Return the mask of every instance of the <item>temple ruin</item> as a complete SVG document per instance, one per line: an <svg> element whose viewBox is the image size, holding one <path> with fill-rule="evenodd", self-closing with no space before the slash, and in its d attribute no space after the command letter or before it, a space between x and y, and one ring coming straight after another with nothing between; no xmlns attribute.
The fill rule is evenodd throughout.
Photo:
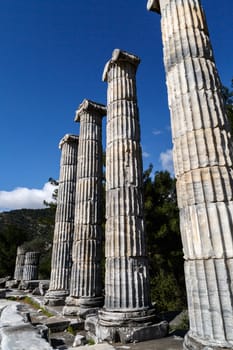
<svg viewBox="0 0 233 350"><path fill-rule="evenodd" d="M174 147L173 154L177 188L178 204L180 212L180 226L183 245L190 328L184 342L184 349L194 350L205 349L233 349L233 320L232 297L233 267L233 243L232 239L233 223L233 203L232 142L221 93L221 84L216 68L206 22L202 7L199 0L149 0L147 5L149 10L161 13L161 23L163 44L164 62L166 72L169 106L171 115L172 133Z"/></svg>
<svg viewBox="0 0 233 350"><path fill-rule="evenodd" d="M20 247L17 247L17 252L15 265L14 278L15 281L20 282L23 278L24 265L25 261L25 256L26 252L24 248L22 246L18 246Z"/></svg>
<svg viewBox="0 0 233 350"><path fill-rule="evenodd" d="M28 252L25 254L25 258L23 270L23 276L22 280L25 281L37 280L38 278L38 271L39 265L40 253L38 252Z"/></svg>
<svg viewBox="0 0 233 350"><path fill-rule="evenodd" d="M65 299L69 294L72 260L71 256L72 252L74 225L75 197L77 169L77 157L79 138L77 135L66 134L59 143L59 147L61 150L60 171L58 193L56 213L52 255L50 285L45 297L45 303L48 303L52 305L64 305Z"/></svg>
<svg viewBox="0 0 233 350"><path fill-rule="evenodd" d="M66 305L63 310L64 315L74 315L92 312L97 307L102 306L103 302L101 275L102 232L101 223L102 185L102 119L106 114L106 108L104 105L85 99L77 111L75 121L80 123L78 158L75 211L74 235L73 240L72 266L70 292L69 296L66 300Z"/></svg>
<svg viewBox="0 0 233 350"><path fill-rule="evenodd" d="M103 80L108 82L107 103L107 125L106 166L106 218L105 241L105 301L104 306L98 313L98 321L95 317L87 319L85 329L94 331L97 338L101 340L107 339L113 341L120 339L123 343L130 341L139 341L164 336L167 332L167 322L158 322L151 303L148 270L148 263L145 244L143 214L142 185L142 158L140 142L140 131L136 89L136 71L140 61L137 56L115 49L104 70Z"/></svg>

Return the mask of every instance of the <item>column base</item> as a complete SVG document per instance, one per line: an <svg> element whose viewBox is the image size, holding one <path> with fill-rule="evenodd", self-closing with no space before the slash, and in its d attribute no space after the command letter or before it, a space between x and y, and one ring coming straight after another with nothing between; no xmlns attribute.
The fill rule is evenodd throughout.
<svg viewBox="0 0 233 350"><path fill-rule="evenodd" d="M192 335L190 331L185 335L183 346L183 349L186 350L226 350L233 349L233 343L223 342L215 342L214 340L208 339L204 340L199 338Z"/></svg>
<svg viewBox="0 0 233 350"><path fill-rule="evenodd" d="M64 306L63 311L63 315L70 316L80 316L81 318L85 318L89 315L91 314L95 314L98 312L99 308L103 306L104 299L101 295L101 297L88 297L76 298L70 296L66 298L66 303L65 301L66 306Z"/></svg>
<svg viewBox="0 0 233 350"><path fill-rule="evenodd" d="M107 341L126 343L135 342L139 342L154 339L161 338L167 335L169 327L167 321L161 321L155 314L155 309L149 309L147 310L130 311L120 312L113 312L102 310L99 311L97 316L89 316L85 322L85 330L89 332L90 335L95 337L97 342L106 340Z"/></svg>
<svg viewBox="0 0 233 350"><path fill-rule="evenodd" d="M60 306L65 305L65 301L67 296L69 295L69 291L67 290L48 290L44 297L44 303L45 305L56 306Z"/></svg>

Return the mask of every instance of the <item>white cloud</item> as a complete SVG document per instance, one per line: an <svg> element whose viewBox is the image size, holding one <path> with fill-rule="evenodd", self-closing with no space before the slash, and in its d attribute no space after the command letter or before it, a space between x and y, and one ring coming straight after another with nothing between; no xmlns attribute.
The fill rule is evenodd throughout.
<svg viewBox="0 0 233 350"><path fill-rule="evenodd" d="M55 186L47 182L42 189L31 189L23 187L18 187L11 191L0 191L0 211L19 209L36 209L45 207L43 203L44 200L50 202L52 201L52 193L54 192Z"/></svg>
<svg viewBox="0 0 233 350"><path fill-rule="evenodd" d="M156 136L160 135L161 133L162 135L162 131L160 130L154 129L156 130L153 130L152 134Z"/></svg>
<svg viewBox="0 0 233 350"><path fill-rule="evenodd" d="M142 155L144 158L149 158L150 156L150 154L146 152L143 152Z"/></svg>
<svg viewBox="0 0 233 350"><path fill-rule="evenodd" d="M160 160L162 164L162 168L165 170L167 170L172 174L174 174L173 159L172 153L172 149L169 149L165 151L167 152L161 152L160 155Z"/></svg>

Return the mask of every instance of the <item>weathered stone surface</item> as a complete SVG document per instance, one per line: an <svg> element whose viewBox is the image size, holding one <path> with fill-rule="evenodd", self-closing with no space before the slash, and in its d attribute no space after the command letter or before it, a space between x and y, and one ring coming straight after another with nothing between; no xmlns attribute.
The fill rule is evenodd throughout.
<svg viewBox="0 0 233 350"><path fill-rule="evenodd" d="M49 317L45 323L45 325L49 328L51 332L60 332L65 330L69 326L70 322L67 318L63 317L54 316L50 317Z"/></svg>
<svg viewBox="0 0 233 350"><path fill-rule="evenodd" d="M105 276L105 304L103 309L98 312L98 318L88 317L84 326L100 340L106 339L117 342L119 336L123 342L138 341L159 336L164 336L167 332L167 322L162 323L162 328L151 304L149 288L148 261L146 254L143 214L143 205L142 190L143 186L142 173L142 161L140 141L140 129L136 90L136 72L140 59L136 56L117 49L113 51L112 57L105 67L102 80L108 82L107 129L106 164L106 221L105 244L106 267Z"/></svg>
<svg viewBox="0 0 233 350"><path fill-rule="evenodd" d="M25 258L23 270L23 281L26 281L37 280L38 276L38 269L40 254L39 252L28 252L25 254Z"/></svg>
<svg viewBox="0 0 233 350"><path fill-rule="evenodd" d="M25 260L25 256L26 252L24 248L20 246L17 249L17 253L15 267L14 276L14 280L19 281L21 281L23 278L24 264Z"/></svg>
<svg viewBox="0 0 233 350"><path fill-rule="evenodd" d="M24 290L33 291L34 289L39 287L39 280L23 281L25 280L21 281L18 288L21 290Z"/></svg>
<svg viewBox="0 0 233 350"><path fill-rule="evenodd" d="M2 350L16 350L23 349L34 350L38 349L43 350L52 350L52 348L46 340L42 338L44 332L41 327L33 327L25 318L20 312L22 306L18 303L12 302L6 302L3 305L1 301L0 306L0 315L1 313L0 322L0 336L1 346L0 344Z"/></svg>
<svg viewBox="0 0 233 350"><path fill-rule="evenodd" d="M64 305L65 298L69 294L70 282L70 277L72 261L71 257L73 240L74 226L75 198L76 185L77 167L77 157L79 138L77 135L66 134L60 142L59 146L61 150L60 171L59 182L57 204L56 212L51 266L51 276L49 289L45 296L45 303L52 305Z"/></svg>
<svg viewBox="0 0 233 350"><path fill-rule="evenodd" d="M101 197L102 185L102 119L106 112L106 107L100 104L85 99L79 107L76 113L75 121L80 122L80 128L78 158L77 182L76 187L75 221L74 228L74 238L72 252L72 268L71 277L70 294L66 301L66 305L63 311L64 314L79 314L83 316L90 312L84 309L89 309L93 311L96 307L102 306L103 302L101 276L101 244L102 240L101 217L101 207L102 201Z"/></svg>
<svg viewBox="0 0 233 350"><path fill-rule="evenodd" d="M184 348L188 350L215 349L233 349L233 309L232 305L233 247L232 233L233 229L233 208L232 191L233 177L232 166L233 154L231 137L221 94L221 83L216 69L204 14L199 0L148 0L148 10L157 11L160 6L164 57L168 94L169 107L171 114L172 134L174 147L173 152L175 173L177 178L177 189L178 203L180 210L180 223L185 262L185 273L187 290L190 330L185 339Z"/></svg>
<svg viewBox="0 0 233 350"><path fill-rule="evenodd" d="M73 347L84 345L87 343L85 336L79 334L78 333L75 337L73 344Z"/></svg>

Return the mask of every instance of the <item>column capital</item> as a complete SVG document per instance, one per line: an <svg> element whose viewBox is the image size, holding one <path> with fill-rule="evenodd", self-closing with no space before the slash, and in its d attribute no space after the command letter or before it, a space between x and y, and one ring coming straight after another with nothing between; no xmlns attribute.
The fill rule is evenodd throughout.
<svg viewBox="0 0 233 350"><path fill-rule="evenodd" d="M137 68L140 62L140 58L137 56L122 50L118 49L114 49L114 50L112 53L112 58L106 63L103 74L102 79L105 83L107 80L107 76L108 72L112 65L116 63L117 62L126 62L130 63L136 67Z"/></svg>
<svg viewBox="0 0 233 350"><path fill-rule="evenodd" d="M79 106L76 112L75 118L74 120L75 122L79 122L80 121L80 117L83 113L88 112L93 112L100 115L102 117L106 115L107 114L107 110L105 105L97 103L87 99L84 99L82 103Z"/></svg>
<svg viewBox="0 0 233 350"><path fill-rule="evenodd" d="M160 10L160 4L159 0L148 0L147 5L147 10L150 11L156 12L160 14L161 13Z"/></svg>
<svg viewBox="0 0 233 350"><path fill-rule="evenodd" d="M66 143L78 143L79 137L78 135L68 134L66 134L61 140L59 143L59 148L61 149L65 142Z"/></svg>

